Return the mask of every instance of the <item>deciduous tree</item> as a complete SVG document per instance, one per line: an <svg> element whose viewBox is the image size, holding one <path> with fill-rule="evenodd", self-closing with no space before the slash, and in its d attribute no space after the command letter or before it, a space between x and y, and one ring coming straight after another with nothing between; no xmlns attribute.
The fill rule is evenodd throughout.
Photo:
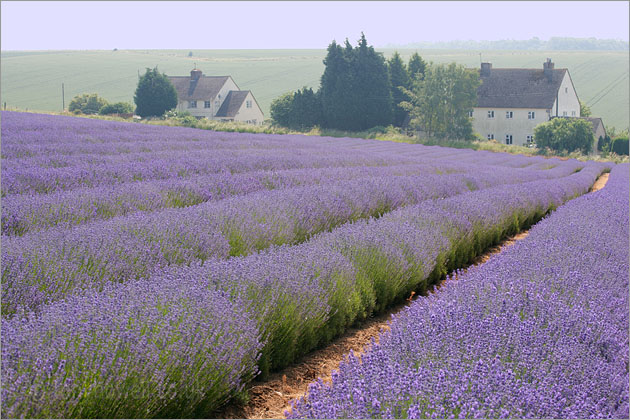
<svg viewBox="0 0 630 420"><path fill-rule="evenodd" d="M411 125L416 128L425 132L428 137L443 139L451 139L468 140L473 139L472 123L468 114L476 104L477 96L476 92L480 82L478 72L465 68L461 65L451 64L430 65L425 70L424 78L416 77L413 81L412 89L406 91L411 101L401 103L403 107L411 113Z"/></svg>

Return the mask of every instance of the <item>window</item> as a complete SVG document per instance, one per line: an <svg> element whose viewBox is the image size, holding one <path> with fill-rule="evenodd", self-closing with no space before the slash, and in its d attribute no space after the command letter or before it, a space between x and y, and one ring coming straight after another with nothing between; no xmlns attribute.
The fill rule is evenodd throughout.
<svg viewBox="0 0 630 420"><path fill-rule="evenodd" d="M494 110L490 111L488 111L487 116L488 114L488 118L494 118Z"/></svg>
<svg viewBox="0 0 630 420"><path fill-rule="evenodd" d="M246 101L246 108L252 108L252 102L253 101L250 100Z"/></svg>
<svg viewBox="0 0 630 420"><path fill-rule="evenodd" d="M568 93L568 87L565 87L565 93Z"/></svg>
<svg viewBox="0 0 630 420"><path fill-rule="evenodd" d="M494 138L494 134L488 134L487 137L488 140L493 140Z"/></svg>
<svg viewBox="0 0 630 420"><path fill-rule="evenodd" d="M533 135L527 135L526 138L526 142L528 146L533 144L534 143L534 139Z"/></svg>
<svg viewBox="0 0 630 420"><path fill-rule="evenodd" d="M204 101L204 108L210 108L211 106L211 101Z"/></svg>
<svg viewBox="0 0 630 420"><path fill-rule="evenodd" d="M574 118L576 115L576 111L571 111L571 114Z"/></svg>
<svg viewBox="0 0 630 420"><path fill-rule="evenodd" d="M189 101L188 104L188 108L197 108L197 101Z"/></svg>
<svg viewBox="0 0 630 420"><path fill-rule="evenodd" d="M473 111L468 111L468 117L471 118L473 117Z"/></svg>
<svg viewBox="0 0 630 420"><path fill-rule="evenodd" d="M512 138L513 140L513 136L509 134L507 134L506 137L506 142L505 140L506 145L512 145L513 143Z"/></svg>
<svg viewBox="0 0 630 420"><path fill-rule="evenodd" d="M567 116L567 111L563 111L563 116Z"/></svg>
<svg viewBox="0 0 630 420"><path fill-rule="evenodd" d="M535 119L535 111L529 111L528 114L528 119L531 120Z"/></svg>
<svg viewBox="0 0 630 420"><path fill-rule="evenodd" d="M506 119L512 119L513 117L513 112L511 111L506 111Z"/></svg>

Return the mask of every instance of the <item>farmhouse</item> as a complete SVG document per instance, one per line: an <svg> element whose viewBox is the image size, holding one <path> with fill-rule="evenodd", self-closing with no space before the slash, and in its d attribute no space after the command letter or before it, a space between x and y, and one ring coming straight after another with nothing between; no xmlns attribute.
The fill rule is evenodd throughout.
<svg viewBox="0 0 630 420"><path fill-rule="evenodd" d="M477 92L477 105L470 114L473 120L473 130L484 137L508 144L521 145L528 145L533 143L534 128L539 124L547 121L554 117L580 117L580 103L568 70L567 68L555 69L552 61L548 58L541 69L521 69L515 68L493 69L491 63L481 63L480 77L482 82Z"/></svg>
<svg viewBox="0 0 630 420"><path fill-rule="evenodd" d="M190 76L172 76L168 77L176 89L178 97L177 111L186 111L198 118L205 118L222 121L239 121L259 125L263 123L264 115L250 90L240 90L236 84L230 76L209 76L203 75L201 70L195 68L190 72Z"/></svg>

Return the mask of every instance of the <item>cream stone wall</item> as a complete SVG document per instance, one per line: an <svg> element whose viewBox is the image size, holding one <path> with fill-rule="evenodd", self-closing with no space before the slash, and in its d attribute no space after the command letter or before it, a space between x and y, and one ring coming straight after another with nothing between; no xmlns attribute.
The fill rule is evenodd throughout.
<svg viewBox="0 0 630 420"><path fill-rule="evenodd" d="M550 117L549 110L530 108L486 108L476 107L473 111L473 131L479 134L485 139L490 135L494 135L494 139L501 143L506 144L506 135L512 135L512 145L526 145L528 135L533 136L534 129L538 124L548 121ZM488 111L494 111L494 118L488 118ZM534 112L534 118L529 120L529 112ZM507 112L512 112L512 118L507 118Z"/></svg>
<svg viewBox="0 0 630 420"><path fill-rule="evenodd" d="M557 98L553 105L551 112L553 116L580 117L580 104L569 74L570 73L566 72L558 92Z"/></svg>
<svg viewBox="0 0 630 420"><path fill-rule="evenodd" d="M245 122L250 124L261 125L264 120L264 115L255 100L251 92L249 92L242 104L237 113L233 119L235 121ZM249 100L251 104L250 108L246 107ZM233 120L226 118L220 118L223 120Z"/></svg>

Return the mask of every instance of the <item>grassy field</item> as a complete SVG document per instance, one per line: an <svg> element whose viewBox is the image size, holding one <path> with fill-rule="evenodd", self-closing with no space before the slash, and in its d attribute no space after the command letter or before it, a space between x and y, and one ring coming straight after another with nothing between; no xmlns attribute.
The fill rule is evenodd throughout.
<svg viewBox="0 0 630 420"><path fill-rule="evenodd" d="M324 68L323 61L326 50L192 50L192 57L188 56L190 50L55 51L1 52L1 101L11 108L47 111L60 111L62 106L61 83L65 85L66 108L73 96L83 93L97 93L110 101L132 101L139 72L144 72L144 68L157 66L168 75L187 75L195 64L207 75L231 75L240 88L252 90L267 118L271 101L285 92L305 86L317 88ZM558 68L568 67L580 99L592 107L593 115L602 117L606 126L621 129L628 127L630 110L629 65L629 52L609 51L483 51L481 60L492 62L493 67L516 67L539 68L547 57L552 58ZM478 51L450 50L418 50L425 60L440 63L457 62L469 67L479 67L480 57ZM399 50L405 61L415 50ZM386 57L390 57L394 49L381 49Z"/></svg>

